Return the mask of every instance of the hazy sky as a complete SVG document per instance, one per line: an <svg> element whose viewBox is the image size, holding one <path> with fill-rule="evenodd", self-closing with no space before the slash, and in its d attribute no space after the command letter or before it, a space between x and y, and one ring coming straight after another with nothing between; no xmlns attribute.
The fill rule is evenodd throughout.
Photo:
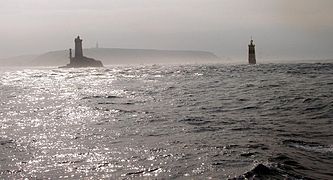
<svg viewBox="0 0 333 180"><path fill-rule="evenodd" d="M73 41L74 37L79 34L84 40L84 47L94 47L97 40L101 47L140 48L195 50L205 50L213 52L218 55L237 59L246 58L247 47L251 34L254 38L259 58L274 59L308 59L333 58L333 0L0 0L0 57L5 57L26 54L42 53L51 50L66 49L74 46Z"/></svg>

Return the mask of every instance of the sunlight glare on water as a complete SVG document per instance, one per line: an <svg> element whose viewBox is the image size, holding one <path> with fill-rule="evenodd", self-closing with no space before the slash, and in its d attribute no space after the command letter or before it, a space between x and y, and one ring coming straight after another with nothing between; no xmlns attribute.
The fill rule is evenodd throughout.
<svg viewBox="0 0 333 180"><path fill-rule="evenodd" d="M0 143L0 178L7 178L117 178L124 177L191 178L204 178L223 179L236 177L248 172L259 164L265 164L272 172L274 178L289 177L299 178L304 177L328 179L332 177L330 171L333 167L331 161L332 155L332 109L333 103L332 64L293 64L287 65L226 66L222 65L124 66L94 69L56 69L48 68L2 71L0 81L1 96Z"/></svg>

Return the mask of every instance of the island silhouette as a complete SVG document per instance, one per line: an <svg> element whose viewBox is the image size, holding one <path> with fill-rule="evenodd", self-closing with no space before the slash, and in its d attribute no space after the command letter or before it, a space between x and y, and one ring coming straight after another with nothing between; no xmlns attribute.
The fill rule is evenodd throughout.
<svg viewBox="0 0 333 180"><path fill-rule="evenodd" d="M58 67L61 68L72 68L91 67L103 67L103 65L101 61L90 58L83 56L82 39L80 39L80 36L77 36L74 41L75 43L75 55L76 56L72 57L72 49L69 49L69 55L70 63L65 66Z"/></svg>

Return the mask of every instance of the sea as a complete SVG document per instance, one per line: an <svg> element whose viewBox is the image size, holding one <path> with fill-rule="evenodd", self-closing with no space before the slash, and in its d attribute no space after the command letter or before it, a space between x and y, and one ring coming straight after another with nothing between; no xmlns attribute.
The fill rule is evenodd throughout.
<svg viewBox="0 0 333 180"><path fill-rule="evenodd" d="M285 63L281 64L235 65L229 64L138 65L110 66L103 68L60 69L56 67L22 68L0 68L0 179L231 179L235 180L256 179L333 179L333 63Z"/></svg>

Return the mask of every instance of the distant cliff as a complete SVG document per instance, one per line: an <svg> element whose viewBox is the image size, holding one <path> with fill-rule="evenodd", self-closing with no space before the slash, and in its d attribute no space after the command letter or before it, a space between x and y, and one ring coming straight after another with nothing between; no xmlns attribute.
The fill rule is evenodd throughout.
<svg viewBox="0 0 333 180"><path fill-rule="evenodd" d="M217 56L210 52L202 51L187 51L165 50L136 49L130 49L108 48L92 48L90 49L84 49L85 54L86 56L101 60L105 65L120 64L153 64L168 63L172 64L177 63L196 63L215 62L219 62L220 59ZM5 60L0 60L0 62L7 64L5 65L28 66L58 66L66 64L69 62L68 53L70 52L63 50L48 52L44 54L37 56L36 55L33 59L30 55L27 59L20 58L16 58L15 61L11 60L10 58Z"/></svg>

